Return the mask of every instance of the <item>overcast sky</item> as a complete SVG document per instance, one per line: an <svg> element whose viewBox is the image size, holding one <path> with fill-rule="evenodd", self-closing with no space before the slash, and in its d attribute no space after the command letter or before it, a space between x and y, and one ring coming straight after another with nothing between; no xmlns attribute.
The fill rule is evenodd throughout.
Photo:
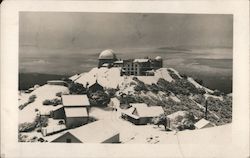
<svg viewBox="0 0 250 158"><path fill-rule="evenodd" d="M20 15L20 45L21 53L23 52L22 47L32 47L40 50L67 49L73 50L90 49L121 48L161 47L164 46L207 46L232 47L233 37L233 19L232 15L204 15L200 14L196 15L192 14L145 14L123 13L84 13L32 12L22 12ZM35 54L36 50L31 52Z"/></svg>

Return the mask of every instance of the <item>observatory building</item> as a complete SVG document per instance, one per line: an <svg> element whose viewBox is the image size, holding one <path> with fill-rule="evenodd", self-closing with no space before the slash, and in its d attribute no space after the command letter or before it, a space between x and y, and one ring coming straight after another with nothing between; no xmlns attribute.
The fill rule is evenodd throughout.
<svg viewBox="0 0 250 158"><path fill-rule="evenodd" d="M113 64L117 59L115 54L113 50L109 49L105 50L100 53L98 60L99 58L99 62L98 67L106 67L104 66L108 67L111 67Z"/></svg>
<svg viewBox="0 0 250 158"><path fill-rule="evenodd" d="M109 49L102 51L99 56L98 68L103 67L109 67L107 68L116 67L121 67L121 75L126 75L145 76L153 76L154 74L154 70L161 68L162 68L163 64L163 59L159 56L153 59L147 58L140 59L136 59L118 60L117 58L114 51L112 49Z"/></svg>

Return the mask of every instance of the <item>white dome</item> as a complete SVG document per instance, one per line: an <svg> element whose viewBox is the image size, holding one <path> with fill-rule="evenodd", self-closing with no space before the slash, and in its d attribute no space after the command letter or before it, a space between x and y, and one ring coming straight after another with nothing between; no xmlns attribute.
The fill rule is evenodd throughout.
<svg viewBox="0 0 250 158"><path fill-rule="evenodd" d="M162 60L162 57L158 56L155 58L155 60L160 61Z"/></svg>
<svg viewBox="0 0 250 158"><path fill-rule="evenodd" d="M113 50L109 49L102 51L99 56L99 59L115 59L116 57Z"/></svg>

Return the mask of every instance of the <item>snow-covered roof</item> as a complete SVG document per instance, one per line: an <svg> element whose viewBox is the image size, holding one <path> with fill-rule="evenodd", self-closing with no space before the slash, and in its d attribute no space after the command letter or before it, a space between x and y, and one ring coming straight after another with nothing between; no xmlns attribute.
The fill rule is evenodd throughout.
<svg viewBox="0 0 250 158"><path fill-rule="evenodd" d="M63 137L64 134L68 133L68 132L74 136L83 143L102 143L107 140L120 133L113 128L104 120L100 120L82 126L80 127L69 130L66 132L62 132L63 134L53 140L55 140L60 137Z"/></svg>
<svg viewBox="0 0 250 158"><path fill-rule="evenodd" d="M143 63L145 62L148 62L150 60L148 59L134 59L133 63L134 62Z"/></svg>
<svg viewBox="0 0 250 158"><path fill-rule="evenodd" d="M123 60L118 60L113 63L115 64L123 64Z"/></svg>
<svg viewBox="0 0 250 158"><path fill-rule="evenodd" d="M194 124L196 128L200 129L208 125L214 126L213 125L210 121L209 121L203 118Z"/></svg>
<svg viewBox="0 0 250 158"><path fill-rule="evenodd" d="M162 57L161 56L157 56L155 59L155 60L160 61L162 60Z"/></svg>
<svg viewBox="0 0 250 158"><path fill-rule="evenodd" d="M88 95L62 95L62 102L64 106L90 106L89 100L87 96Z"/></svg>
<svg viewBox="0 0 250 158"><path fill-rule="evenodd" d="M140 117L155 117L160 115L164 113L163 108L160 106L147 106L147 104L143 103L133 103L135 104L130 104L132 107L128 109L125 113L132 116L132 115Z"/></svg>
<svg viewBox="0 0 250 158"><path fill-rule="evenodd" d="M82 107L76 107L72 108L66 107L68 108L64 108L66 117L87 117L88 116L87 109Z"/></svg>
<svg viewBox="0 0 250 158"><path fill-rule="evenodd" d="M49 115L51 111L55 111L61 108L63 108L63 105L59 105L55 106L51 105L46 105L48 106L43 106L40 108L39 109L40 113L44 115Z"/></svg>
<svg viewBox="0 0 250 158"><path fill-rule="evenodd" d="M108 67L109 65L109 63L105 63L101 65L104 67Z"/></svg>
<svg viewBox="0 0 250 158"><path fill-rule="evenodd" d="M62 119L55 119L49 118L48 121L48 126L46 127L44 127L41 129L47 131L44 133L49 134L59 131L60 131L64 129L66 129L66 125L64 124L58 124L59 121L65 121Z"/></svg>
<svg viewBox="0 0 250 158"><path fill-rule="evenodd" d="M115 59L116 57L114 51L112 49L109 49L102 51L99 56L99 59Z"/></svg>

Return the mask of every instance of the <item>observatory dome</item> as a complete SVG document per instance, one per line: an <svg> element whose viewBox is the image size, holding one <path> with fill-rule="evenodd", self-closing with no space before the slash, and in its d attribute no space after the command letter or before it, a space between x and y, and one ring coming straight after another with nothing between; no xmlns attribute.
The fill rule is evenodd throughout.
<svg viewBox="0 0 250 158"><path fill-rule="evenodd" d="M102 51L99 56L99 59L115 59L116 57L116 56L113 50L109 49Z"/></svg>
<svg viewBox="0 0 250 158"><path fill-rule="evenodd" d="M162 60L162 57L158 56L155 58L155 60L160 61Z"/></svg>

